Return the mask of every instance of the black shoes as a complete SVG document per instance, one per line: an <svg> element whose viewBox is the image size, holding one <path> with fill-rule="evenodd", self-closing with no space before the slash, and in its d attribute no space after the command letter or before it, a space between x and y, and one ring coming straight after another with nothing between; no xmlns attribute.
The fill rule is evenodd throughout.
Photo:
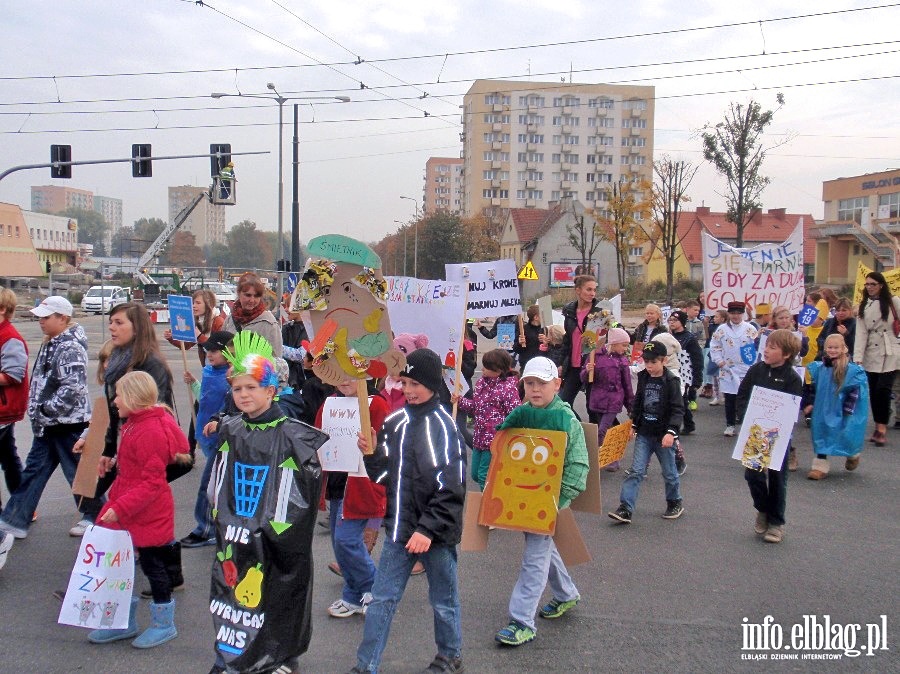
<svg viewBox="0 0 900 674"><path fill-rule="evenodd" d="M668 506L665 512L662 516L663 518L673 520L679 518L683 514L684 510L681 501L667 501Z"/></svg>
<svg viewBox="0 0 900 674"><path fill-rule="evenodd" d="M183 548L194 548L212 545L215 545L215 537L205 538L193 532L179 540Z"/></svg>
<svg viewBox="0 0 900 674"><path fill-rule="evenodd" d="M621 504L615 511L608 513L608 516L619 523L630 524L632 519L632 512L623 504Z"/></svg>

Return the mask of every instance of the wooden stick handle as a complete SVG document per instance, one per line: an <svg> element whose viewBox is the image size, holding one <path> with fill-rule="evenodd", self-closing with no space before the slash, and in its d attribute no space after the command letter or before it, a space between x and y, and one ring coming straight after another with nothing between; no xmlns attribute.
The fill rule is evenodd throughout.
<svg viewBox="0 0 900 674"><path fill-rule="evenodd" d="M191 418L195 428L195 433L202 432L202 429L196 429L196 415L194 407L194 402L193 391L190 384L187 384ZM183 361L184 371L187 373L188 369L186 351L184 341L179 342ZM202 348L199 345L198 343L198 348Z"/></svg>
<svg viewBox="0 0 900 674"><path fill-rule="evenodd" d="M371 440L371 423L367 383L366 379L361 379L357 381L357 395L359 407L359 416L362 436L367 439L368 450L364 454L371 455L374 451Z"/></svg>

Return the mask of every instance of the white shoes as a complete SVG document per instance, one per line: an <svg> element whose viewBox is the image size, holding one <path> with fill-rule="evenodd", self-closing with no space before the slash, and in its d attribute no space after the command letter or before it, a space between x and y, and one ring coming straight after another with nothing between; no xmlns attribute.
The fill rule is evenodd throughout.
<svg viewBox="0 0 900 674"><path fill-rule="evenodd" d="M372 593L365 593L362 598L361 605L352 604L341 599L336 600L328 609L328 613L333 617L338 618L346 618L358 614L365 615L368 604L372 601Z"/></svg>
<svg viewBox="0 0 900 674"><path fill-rule="evenodd" d="M0 520L0 532L8 533L12 536L17 539L25 539L29 532L25 529L21 529L13 526L2 520Z"/></svg>
<svg viewBox="0 0 900 674"><path fill-rule="evenodd" d="M13 545L15 539L13 535L3 531L0 535L0 569L3 568L7 560L8 554Z"/></svg>
<svg viewBox="0 0 900 674"><path fill-rule="evenodd" d="M724 404L724 400L717 398L713 398L709 403L710 406L717 406L722 405Z"/></svg>
<svg viewBox="0 0 900 674"><path fill-rule="evenodd" d="M69 532L69 536L74 537L82 537L89 527L93 525L93 521L87 518L83 518L70 528Z"/></svg>
<svg viewBox="0 0 900 674"><path fill-rule="evenodd" d="M726 437L734 437L735 435L735 426L726 426L723 435Z"/></svg>

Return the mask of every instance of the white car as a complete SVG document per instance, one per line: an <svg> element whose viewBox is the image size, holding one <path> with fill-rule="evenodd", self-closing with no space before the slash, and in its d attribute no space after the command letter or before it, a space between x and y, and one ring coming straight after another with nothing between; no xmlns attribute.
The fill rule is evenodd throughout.
<svg viewBox="0 0 900 674"><path fill-rule="evenodd" d="M89 313L108 313L116 306L128 302L129 300L128 290L120 286L110 285L93 286L84 294L81 304L82 310Z"/></svg>
<svg viewBox="0 0 900 674"><path fill-rule="evenodd" d="M216 298L217 305L221 306L228 302L236 301L236 288L229 284L222 282L215 281L203 283L202 287L199 283L189 282L184 285L184 293L191 294L195 291L202 288L212 291Z"/></svg>

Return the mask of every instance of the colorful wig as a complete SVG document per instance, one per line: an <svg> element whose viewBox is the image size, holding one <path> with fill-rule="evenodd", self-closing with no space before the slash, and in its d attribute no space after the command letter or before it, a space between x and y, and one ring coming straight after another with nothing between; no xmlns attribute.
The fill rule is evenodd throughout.
<svg viewBox="0 0 900 674"><path fill-rule="evenodd" d="M231 377L245 374L251 376L264 387L272 386L277 387L279 382L273 357L272 345L263 337L248 330L243 330L234 337L233 344L233 354L227 350L222 352L223 356L231 363L232 367Z"/></svg>

